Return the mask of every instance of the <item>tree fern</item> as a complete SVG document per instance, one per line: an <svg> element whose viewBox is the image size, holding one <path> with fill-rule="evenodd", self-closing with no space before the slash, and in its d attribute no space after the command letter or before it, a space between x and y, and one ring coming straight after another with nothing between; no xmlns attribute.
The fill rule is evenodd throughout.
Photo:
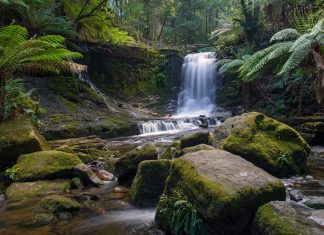
<svg viewBox="0 0 324 235"><path fill-rule="evenodd" d="M283 41L291 40L295 40L301 36L299 32L295 29L288 28L280 31L274 34L270 40L270 42Z"/></svg>

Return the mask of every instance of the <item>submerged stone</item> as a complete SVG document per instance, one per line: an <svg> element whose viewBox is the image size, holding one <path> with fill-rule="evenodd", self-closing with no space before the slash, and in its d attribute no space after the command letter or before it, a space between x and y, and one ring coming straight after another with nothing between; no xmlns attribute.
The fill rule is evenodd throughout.
<svg viewBox="0 0 324 235"><path fill-rule="evenodd" d="M297 204L291 204L287 202L281 201L275 201L266 204L259 208L254 219L252 226L252 235L294 235L299 234L308 235L319 234L323 234L322 224L324 220L324 215L323 210L319 211L313 210L302 206Z"/></svg>
<svg viewBox="0 0 324 235"><path fill-rule="evenodd" d="M176 192L181 192L193 206L206 224L212 234L243 234L249 231L249 226L258 207L272 200L285 200L286 197L285 188L281 181L249 162L238 156L222 150L210 150L208 151L201 151L187 154L173 161L171 168L170 174L167 180L164 193L169 197L173 197ZM156 216L156 222L164 229L169 232L172 232L172 219L169 213L165 213L167 205L160 201Z"/></svg>
<svg viewBox="0 0 324 235"><path fill-rule="evenodd" d="M38 151L50 149L45 139L44 138L28 119L20 119L6 122L0 123L0 170L13 165L21 154L26 154Z"/></svg>
<svg viewBox="0 0 324 235"><path fill-rule="evenodd" d="M283 177L306 172L306 160L310 150L310 148L307 143L295 130L288 126L264 115L256 112L248 113L228 119L221 125L215 128L214 135L214 146L219 147L234 154L236 154L251 162L257 166L278 177Z"/></svg>
<svg viewBox="0 0 324 235"><path fill-rule="evenodd" d="M152 160L150 161L144 161L140 163L138 168L137 173L132 184L131 190L131 194L132 202L137 206L143 207L147 207L156 206L159 200L159 198L162 194L165 186L165 182L170 170L171 162L167 160Z"/></svg>
<svg viewBox="0 0 324 235"><path fill-rule="evenodd" d="M69 190L70 186L70 181L66 180L61 180L59 181L45 181L27 182L23 183L21 182L13 183L7 188L5 193L6 197L9 202L22 201L24 201L32 199L38 197L44 196L55 193L55 194L62 193L63 193Z"/></svg>
<svg viewBox="0 0 324 235"><path fill-rule="evenodd" d="M50 195L43 198L40 203L42 207L43 207L54 213L67 212L75 211L80 209L82 207L80 203L79 203L75 200L71 198L59 195Z"/></svg>
<svg viewBox="0 0 324 235"><path fill-rule="evenodd" d="M125 155L118 159L115 165L115 172L117 176L119 181L123 183L129 181L133 180L136 174L137 169L140 162L147 160L155 160L159 157L158 156L155 145L148 145L144 146L141 146L125 154Z"/></svg>
<svg viewBox="0 0 324 235"><path fill-rule="evenodd" d="M75 155L68 153L57 151L43 151L37 152L31 154L21 155L17 162L14 166L17 170L16 181L31 181L44 179L63 178L69 178L74 176L74 167L78 164L83 162Z"/></svg>

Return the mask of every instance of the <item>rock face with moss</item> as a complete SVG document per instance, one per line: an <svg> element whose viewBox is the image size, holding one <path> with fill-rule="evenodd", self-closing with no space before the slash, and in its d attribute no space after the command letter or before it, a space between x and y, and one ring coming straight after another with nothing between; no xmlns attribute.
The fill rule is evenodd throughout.
<svg viewBox="0 0 324 235"><path fill-rule="evenodd" d="M68 178L74 176L74 167L82 162L76 155L68 153L57 151L43 151L30 154L21 155L18 159L17 163L13 167L17 169L16 180L19 181L32 181L44 179L61 178Z"/></svg>
<svg viewBox="0 0 324 235"><path fill-rule="evenodd" d="M306 142L295 130L288 126L264 115L256 112L248 113L228 119L221 125L215 128L214 135L214 141L213 145L240 156L251 162L257 166L278 177L282 177L305 172L306 168L306 160L310 150L310 148Z"/></svg>
<svg viewBox="0 0 324 235"><path fill-rule="evenodd" d="M200 131L202 132L197 132L192 134L188 136L185 136L180 139L180 145L181 149L189 147L192 147L201 144L208 144L209 142L209 132L207 131Z"/></svg>
<svg viewBox="0 0 324 235"><path fill-rule="evenodd" d="M317 210L308 209L297 204L289 204L288 202L280 201L276 201L274 202L270 202L259 208L252 225L252 235L294 235L299 234L308 235L319 234L323 234L323 230L321 227L320 223L316 223L324 220L324 210Z"/></svg>
<svg viewBox="0 0 324 235"><path fill-rule="evenodd" d="M66 212L70 212L78 210L82 207L80 203L79 203L75 200L64 196L58 195L51 195L44 197L40 202L41 206L50 211L54 213Z"/></svg>
<svg viewBox="0 0 324 235"><path fill-rule="evenodd" d="M244 234L249 230L249 226L258 207L272 200L285 200L286 195L284 186L280 180L272 176L266 172L238 156L222 150L210 150L186 154L186 155L173 161L171 168L170 174L167 180L164 193L169 197L173 197L175 192L180 192L187 197L188 201L192 204L209 229L212 234ZM172 221L169 215L164 212L164 208L160 202L156 216L156 222L165 230L171 232Z"/></svg>
<svg viewBox="0 0 324 235"><path fill-rule="evenodd" d="M162 194L165 186L165 182L170 170L171 162L167 160L153 160L149 161L145 161L141 162L138 168L137 173L132 184L131 193L132 202L136 205L142 207L147 207L156 206L159 200L159 198Z"/></svg>
<svg viewBox="0 0 324 235"><path fill-rule="evenodd" d="M138 166L142 161L149 160L155 160L159 157L158 156L155 145L148 145L144 146L141 146L125 154L125 155L118 159L115 165L115 172L117 176L119 181L123 183L124 182L130 181L134 179Z"/></svg>
<svg viewBox="0 0 324 235"><path fill-rule="evenodd" d="M176 157L180 157L188 153L196 152L202 150L214 150L215 148L209 145L203 144L199 144L201 145L192 146L194 147L189 147L176 151L175 154Z"/></svg>
<svg viewBox="0 0 324 235"><path fill-rule="evenodd" d="M9 167L13 165L21 154L26 154L38 151L45 150L49 150L49 146L44 138L32 124L29 120L25 119L16 120L0 123L0 171L4 169L5 167Z"/></svg>
<svg viewBox="0 0 324 235"><path fill-rule="evenodd" d="M9 202L22 201L28 200L32 198L44 196L51 194L56 194L63 193L69 190L70 186L70 181L68 180L59 180L55 181L46 181L26 182L22 183L20 182L16 183L12 183L6 190L5 193L6 197Z"/></svg>

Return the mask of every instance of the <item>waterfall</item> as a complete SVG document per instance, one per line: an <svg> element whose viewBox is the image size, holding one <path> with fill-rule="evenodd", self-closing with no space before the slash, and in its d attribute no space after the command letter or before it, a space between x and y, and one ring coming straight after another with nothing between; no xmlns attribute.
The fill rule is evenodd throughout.
<svg viewBox="0 0 324 235"><path fill-rule="evenodd" d="M209 52L204 53L190 54L186 56L182 68L182 80L183 90L179 93L178 100L178 107L176 117L197 117L201 115L210 116L216 108L215 103L215 87L216 73L214 64L216 60L215 53Z"/></svg>

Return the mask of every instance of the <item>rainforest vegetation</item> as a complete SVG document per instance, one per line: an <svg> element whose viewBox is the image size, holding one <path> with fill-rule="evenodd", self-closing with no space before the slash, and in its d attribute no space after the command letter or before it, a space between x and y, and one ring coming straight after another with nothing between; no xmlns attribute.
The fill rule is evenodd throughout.
<svg viewBox="0 0 324 235"><path fill-rule="evenodd" d="M324 0L0 0L0 234L123 234L166 234L185 235L244 234L263 235L324 234Z"/></svg>

